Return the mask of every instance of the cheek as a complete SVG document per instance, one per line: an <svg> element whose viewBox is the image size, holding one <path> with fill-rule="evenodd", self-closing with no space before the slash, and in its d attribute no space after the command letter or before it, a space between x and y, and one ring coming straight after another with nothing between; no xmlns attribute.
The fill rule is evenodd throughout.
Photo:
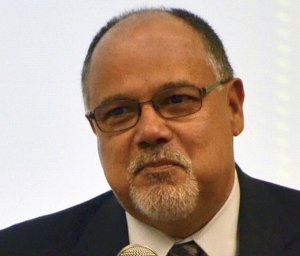
<svg viewBox="0 0 300 256"><path fill-rule="evenodd" d="M100 160L107 180L109 184L116 194L122 194L127 193L128 187L127 169L129 156L129 151L128 146L124 143L122 139L117 139L113 137L108 138L104 138L98 137L98 151Z"/></svg>
<svg viewBox="0 0 300 256"><path fill-rule="evenodd" d="M202 113L201 117L198 118L186 125L188 132L182 133L181 140L192 162L195 175L198 176L199 180L205 182L211 182L222 172L227 171L232 164L233 157L232 144L232 136L230 131L230 127L226 113L222 113L217 116L213 113L208 114Z"/></svg>

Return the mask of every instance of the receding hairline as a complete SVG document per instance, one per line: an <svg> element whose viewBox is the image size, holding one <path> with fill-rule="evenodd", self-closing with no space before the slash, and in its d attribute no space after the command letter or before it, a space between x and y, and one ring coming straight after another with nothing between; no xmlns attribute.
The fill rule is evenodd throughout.
<svg viewBox="0 0 300 256"><path fill-rule="evenodd" d="M144 9L138 9L125 12L120 15L113 18L104 26L101 29L96 35L90 45L84 64L82 72L82 90L86 109L88 106L89 99L88 90L88 77L92 60L95 50L98 46L105 38L108 35L120 27L117 25L124 25L127 21L131 25L134 19L140 20L144 18L149 20L153 19L157 19L158 16L167 17L176 20L197 33L203 45L207 50L209 61L218 79L226 79L233 76L233 71L229 62L222 42L211 26L203 19L192 13L183 9L163 8L148 8ZM191 16L188 17L184 17L177 13L178 11L182 11ZM194 16L199 24L195 24L193 20ZM119 33L123 31L115 31ZM209 37L213 34L213 38Z"/></svg>
<svg viewBox="0 0 300 256"><path fill-rule="evenodd" d="M134 40L135 36L139 37L140 31L149 31L154 28L151 25L158 26L157 32L162 24L166 21L167 26L178 28L180 32L174 35L179 37L193 42L193 46L195 46L195 49L200 47L196 43L195 39L199 40L199 41L204 48L201 47L201 50L205 50L208 54L209 50L208 45L205 39L198 31L188 24L183 20L167 12L159 10L145 10L147 11L135 13L129 16L127 16L121 20L107 31L96 44L90 59L90 68L92 65L93 59L97 54L96 52L103 47L105 50L107 46L122 44L128 40ZM146 26L150 24L150 29Z"/></svg>
<svg viewBox="0 0 300 256"><path fill-rule="evenodd" d="M201 34L184 20L177 17L171 13L170 14L169 9L163 8L152 8L148 9L139 9L125 12L111 20L113 23L115 19L117 21L116 22L106 30L97 42L92 51L89 60L89 64L84 78L86 83L88 80L88 74L90 67L90 65L96 49L104 40L106 40L107 36L111 36L111 33L116 33L116 35L122 33L127 33L127 31L122 32L122 27L120 26L126 26L126 22L130 26L134 20L134 19L139 20L146 18L149 20L153 19L154 21L157 17L157 15L164 17L168 17L188 26L193 29L193 30L199 34L205 46L206 46L206 43L201 36ZM118 29L121 28L120 30Z"/></svg>
<svg viewBox="0 0 300 256"><path fill-rule="evenodd" d="M90 60L91 61L95 54L94 54L97 49L106 43L106 40L108 40L108 45L113 44L118 41L118 38L131 39L130 35L139 34L136 30L136 28L144 31L148 29L144 27L148 25L146 24L156 23L160 17L167 20L174 20L169 23L176 26L181 25L186 29L191 31L191 32L199 35L198 31L197 31L192 27L188 25L185 21L167 12L162 11L158 10L145 10L147 11L137 13L133 13L132 15L127 16L121 20L109 29L100 39L95 46L93 53ZM204 43L205 47L206 45L205 39L204 41L201 34L199 39ZM188 34L185 34L186 38L188 37ZM178 33L178 37L182 35Z"/></svg>
<svg viewBox="0 0 300 256"><path fill-rule="evenodd" d="M127 26L129 27L133 27L144 20L146 21L145 23L151 22L152 21L156 22L159 18L166 19L170 19L182 24L188 28L190 28L196 32L196 33L199 32L192 27L187 23L187 22L180 18L175 16L171 13L163 10L158 9L150 10L144 10L140 12L134 12L131 14L126 15L122 18L115 24L102 36L97 45L102 41L103 41L106 36L112 33L118 32L119 33L126 33L128 32L123 29Z"/></svg>

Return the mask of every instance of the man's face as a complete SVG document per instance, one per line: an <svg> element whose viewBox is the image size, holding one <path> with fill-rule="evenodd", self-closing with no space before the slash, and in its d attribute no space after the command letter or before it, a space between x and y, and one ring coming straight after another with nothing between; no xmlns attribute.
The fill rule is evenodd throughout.
<svg viewBox="0 0 300 256"><path fill-rule="evenodd" d="M134 216L147 222L170 222L196 215L206 221L221 207L230 192L233 183L234 171L233 148L233 135L238 135L243 129L242 105L243 97L242 86L240 80L234 80L208 94L203 100L201 110L191 115L180 118L165 120L147 103L142 105L141 116L136 126L123 132L105 133L101 131L93 123L93 128L97 136L99 155L106 177L112 189L125 209ZM167 84L185 82L195 85L200 88L215 83L217 78L202 40L198 33L180 20L167 14L148 13L127 18L112 28L98 44L93 54L88 82L91 110L109 98L119 96L134 99L140 102L148 101Z"/></svg>

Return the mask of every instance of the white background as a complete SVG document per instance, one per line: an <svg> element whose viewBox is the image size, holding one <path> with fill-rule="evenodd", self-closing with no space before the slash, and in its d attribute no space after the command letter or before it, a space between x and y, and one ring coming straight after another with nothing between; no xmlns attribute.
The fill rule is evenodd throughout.
<svg viewBox="0 0 300 256"><path fill-rule="evenodd" d="M80 89L80 71L88 46L94 35L107 20L124 10L144 6L166 6L183 7L196 13L207 19L223 40L237 77L243 78L246 92L245 112L246 122L246 129L235 141L236 160L247 173L253 176L295 188L300 189L299 133L300 57L300 44L299 1L295 0L216 0L130 1L86 0L78 1L0 0L0 156L0 217L0 229L20 221L63 209L91 198L109 189L99 162L96 147L96 141L85 118Z"/></svg>

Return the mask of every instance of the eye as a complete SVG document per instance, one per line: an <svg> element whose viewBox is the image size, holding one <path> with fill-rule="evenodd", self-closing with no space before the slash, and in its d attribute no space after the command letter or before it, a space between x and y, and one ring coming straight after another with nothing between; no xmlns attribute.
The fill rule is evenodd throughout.
<svg viewBox="0 0 300 256"><path fill-rule="evenodd" d="M129 107L127 106L118 106L116 107L115 107L106 111L105 116L107 118L111 117L115 117L125 115L125 114L130 112L131 111Z"/></svg>
<svg viewBox="0 0 300 256"><path fill-rule="evenodd" d="M187 95L183 95L184 94L180 95L173 95L169 97L168 102L171 103L177 104L180 103L184 102L191 99L191 97Z"/></svg>
<svg viewBox="0 0 300 256"><path fill-rule="evenodd" d="M183 107L188 106L197 102L199 102L199 90L193 87L180 87L178 88L174 88L166 90L159 94L153 99L155 103L160 107L157 108L163 108L168 107L166 108L174 107L178 108L179 107Z"/></svg>

